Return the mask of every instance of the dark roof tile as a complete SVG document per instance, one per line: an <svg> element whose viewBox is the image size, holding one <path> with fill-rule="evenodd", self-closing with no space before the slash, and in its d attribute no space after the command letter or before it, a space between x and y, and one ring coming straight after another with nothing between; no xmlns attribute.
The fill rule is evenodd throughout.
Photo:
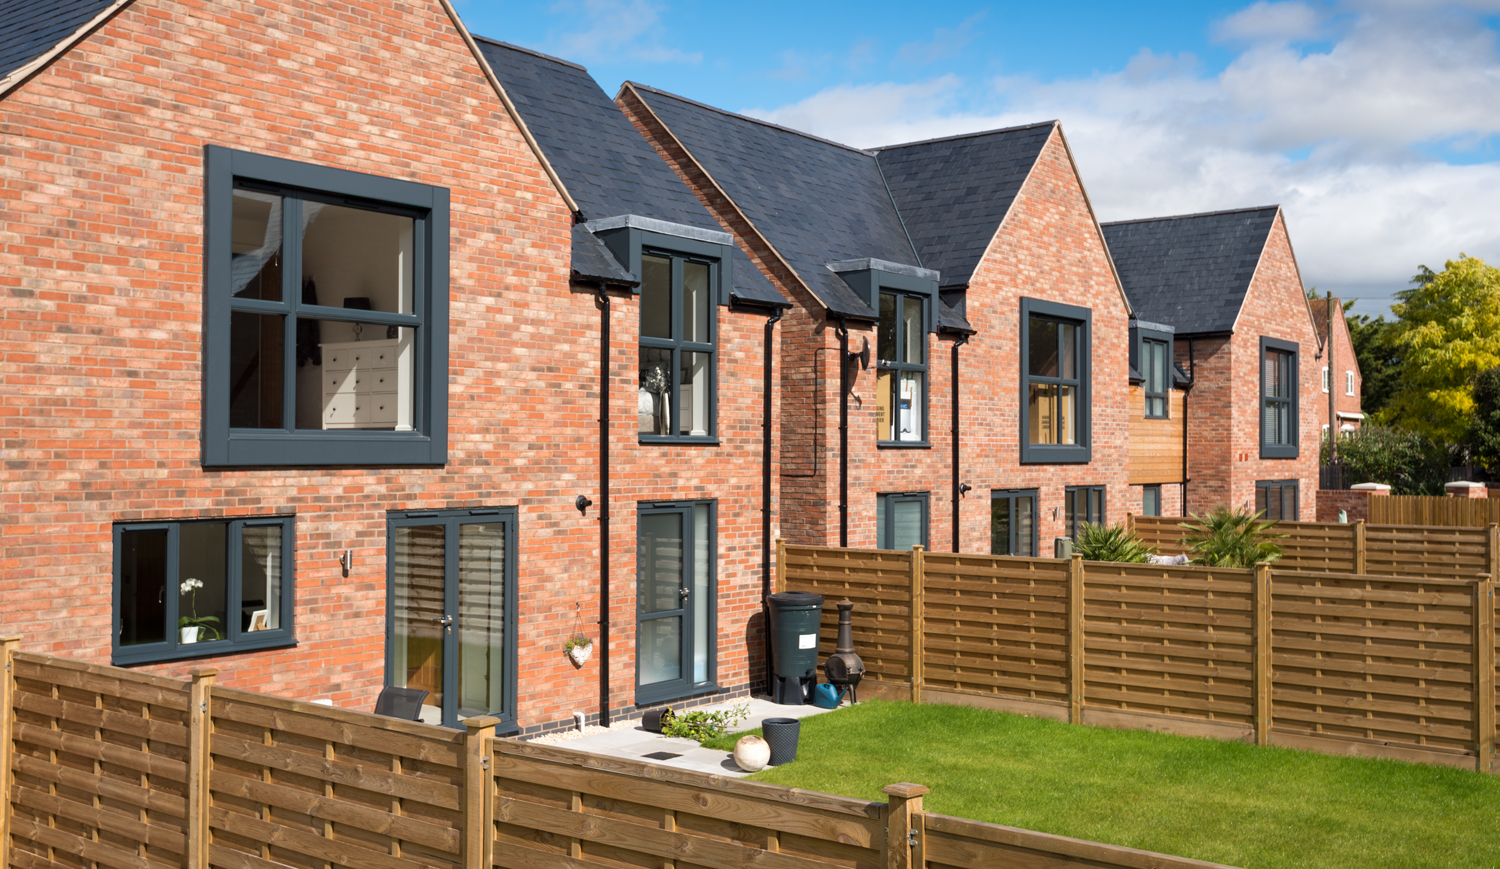
<svg viewBox="0 0 1500 869"><path fill-rule="evenodd" d="M0 0L0 79L31 63L65 41L115 3L117 0Z"/></svg>

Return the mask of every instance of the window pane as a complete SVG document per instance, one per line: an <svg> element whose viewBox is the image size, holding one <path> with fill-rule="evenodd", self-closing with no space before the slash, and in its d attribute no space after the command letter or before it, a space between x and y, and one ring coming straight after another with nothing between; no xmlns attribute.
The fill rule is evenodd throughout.
<svg viewBox="0 0 1500 869"><path fill-rule="evenodd" d="M1104 519L1103 512L1103 494L1101 490L1097 489L1090 489L1088 492L1088 522L1095 524L1102 524Z"/></svg>
<svg viewBox="0 0 1500 869"><path fill-rule="evenodd" d="M1146 486L1143 490L1142 514L1146 516L1161 516L1160 497L1160 491L1159 487L1151 486Z"/></svg>
<svg viewBox="0 0 1500 869"><path fill-rule="evenodd" d="M1033 543L1035 535L1034 517L1035 509L1035 499L1033 495L1018 496L1015 500L1015 525L1016 555L1033 557L1037 554Z"/></svg>
<svg viewBox="0 0 1500 869"><path fill-rule="evenodd" d="M1282 389L1284 377L1282 372L1283 362L1283 355L1277 351L1267 349L1263 363L1263 383L1264 395L1268 397L1280 397L1284 395Z"/></svg>
<svg viewBox="0 0 1500 869"><path fill-rule="evenodd" d="M644 686L680 679L682 674L681 650L682 618L677 616L642 621L638 624L640 656L638 667L640 684Z"/></svg>
<svg viewBox="0 0 1500 869"><path fill-rule="evenodd" d="M680 378L679 434L684 435L704 436L709 434L709 418L711 387L711 354L682 352L680 356L682 367Z"/></svg>
<svg viewBox="0 0 1500 869"><path fill-rule="evenodd" d="M898 376L899 392L897 399L897 439L903 441L921 441L923 436L922 425L922 393L925 375L921 372L901 371Z"/></svg>
<svg viewBox="0 0 1500 869"><path fill-rule="evenodd" d="M1268 444L1282 444L1281 433L1284 428L1282 420L1284 408L1281 402L1266 398L1263 403L1262 414L1262 442Z"/></svg>
<svg viewBox="0 0 1500 869"><path fill-rule="evenodd" d="M1144 342L1146 390L1151 393L1165 393L1167 381L1166 343L1148 340Z"/></svg>
<svg viewBox="0 0 1500 869"><path fill-rule="evenodd" d="M923 525L924 503L916 500L893 500L891 507L893 513L892 517L893 549L907 550L916 545L921 545L925 543L923 536Z"/></svg>
<svg viewBox="0 0 1500 869"><path fill-rule="evenodd" d="M711 341L710 317L714 307L710 291L710 269L707 264L695 262L683 262L684 284L684 306L683 321L686 333L683 340L706 343Z"/></svg>
<svg viewBox="0 0 1500 869"><path fill-rule="evenodd" d="M1033 376L1059 377L1059 324L1036 316L1031 316L1029 320L1028 345L1028 373Z"/></svg>
<svg viewBox="0 0 1500 869"><path fill-rule="evenodd" d="M668 612L681 609L684 574L684 530L682 513L648 513L640 515L638 563L638 590L640 611L644 613Z"/></svg>
<svg viewBox="0 0 1500 869"><path fill-rule="evenodd" d="M671 316L672 312L671 259L654 256L642 256L641 293L641 336L668 339L672 339Z"/></svg>
<svg viewBox="0 0 1500 869"><path fill-rule="evenodd" d="M120 646L161 642L167 641L166 619L167 549L168 531L164 529L121 531L120 618Z"/></svg>
<svg viewBox="0 0 1500 869"><path fill-rule="evenodd" d="M443 707L443 648L445 629L441 623L445 614L445 526L432 526L396 528L393 542L394 594L392 622L395 667L391 675L392 685L429 691L424 706Z"/></svg>
<svg viewBox="0 0 1500 869"><path fill-rule="evenodd" d="M710 620L709 607L711 600L709 579L711 575L709 525L709 508L707 504L700 504L693 507L694 535L694 554L692 596L693 600L694 622L693 682L700 683L708 681L709 677L708 669L710 653Z"/></svg>
<svg viewBox="0 0 1500 869"><path fill-rule="evenodd" d="M876 415L877 439L887 441L895 439L895 415L893 411L896 404L894 392L896 383L895 373L891 370L878 370L876 376Z"/></svg>
<svg viewBox="0 0 1500 869"><path fill-rule="evenodd" d="M643 434L667 435L671 432L670 401L671 395L672 351L658 348L640 347L640 385L638 391L638 433Z"/></svg>
<svg viewBox="0 0 1500 869"><path fill-rule="evenodd" d="M1294 485L1285 485L1281 488L1282 498L1282 506L1281 515L1283 519L1290 521L1296 521L1297 517L1297 487Z"/></svg>
<svg viewBox="0 0 1500 869"><path fill-rule="evenodd" d="M219 522L201 523L184 523L180 528L178 628L199 627L195 642L227 639L227 538L228 524ZM185 637L179 641L187 642Z"/></svg>
<svg viewBox="0 0 1500 869"><path fill-rule="evenodd" d="M1078 520L1076 505L1080 492L1076 490L1065 490L1065 532L1070 536L1076 536L1076 524Z"/></svg>
<svg viewBox="0 0 1500 869"><path fill-rule="evenodd" d="M922 300L914 297L902 297L902 317L901 362L919 364L923 363L924 336L923 329Z"/></svg>
<svg viewBox="0 0 1500 869"><path fill-rule="evenodd" d="M302 274L304 301L311 281L318 305L362 309L395 313L413 312L414 220L409 217L344 206L302 201Z"/></svg>
<svg viewBox="0 0 1500 869"><path fill-rule="evenodd" d="M240 632L249 633L280 628L282 581L282 525L255 525L243 527L241 533L241 595Z"/></svg>
<svg viewBox="0 0 1500 869"><path fill-rule="evenodd" d="M1255 508L1258 513L1266 514L1267 510L1267 488L1262 486L1257 486L1255 490L1256 498L1256 503Z"/></svg>
<svg viewBox="0 0 1500 869"><path fill-rule="evenodd" d="M879 320L877 336L877 358L881 361L897 361L897 300L894 294L881 293L879 297Z"/></svg>
<svg viewBox="0 0 1500 869"><path fill-rule="evenodd" d="M876 518L877 540L877 549L889 549L886 523L887 505L887 498L883 496L877 496L877 514Z"/></svg>
<svg viewBox="0 0 1500 869"><path fill-rule="evenodd" d="M412 430L413 413L414 328L326 320L298 319L298 368L296 372L296 417L298 429ZM304 340L317 350L304 355Z"/></svg>
<svg viewBox="0 0 1500 869"><path fill-rule="evenodd" d="M1012 538L1013 528L1012 499L1008 497L991 498L991 555L1013 555Z"/></svg>
<svg viewBox="0 0 1500 869"><path fill-rule="evenodd" d="M1056 444L1056 427L1058 386L1049 384L1034 384L1029 384L1028 409L1028 442L1034 444Z"/></svg>
<svg viewBox="0 0 1500 869"><path fill-rule="evenodd" d="M458 583L458 615L457 620L459 684L458 718L496 713L504 709L505 632L506 628L505 593L506 527L504 523L474 523L459 526Z"/></svg>
<svg viewBox="0 0 1500 869"><path fill-rule="evenodd" d="M1063 323L1060 327L1061 343L1060 349L1061 367L1061 376L1066 379L1078 379L1076 338L1078 329L1075 325Z"/></svg>
<svg viewBox="0 0 1500 869"><path fill-rule="evenodd" d="M230 358L230 424L231 428L278 429L283 427L284 316L266 315L235 311L231 315Z"/></svg>
<svg viewBox="0 0 1500 869"><path fill-rule="evenodd" d="M280 301L282 297L281 245L283 200L279 195L236 189L233 194L232 214L231 269L231 292L235 297Z"/></svg>
<svg viewBox="0 0 1500 869"><path fill-rule="evenodd" d="M1077 417L1076 408L1078 393L1077 387L1069 386L1059 386L1057 390L1057 444L1077 444L1076 433Z"/></svg>

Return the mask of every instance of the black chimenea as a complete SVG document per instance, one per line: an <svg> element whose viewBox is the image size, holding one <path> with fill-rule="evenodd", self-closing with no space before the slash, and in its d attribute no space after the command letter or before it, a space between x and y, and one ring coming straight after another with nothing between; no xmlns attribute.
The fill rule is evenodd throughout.
<svg viewBox="0 0 1500 869"><path fill-rule="evenodd" d="M857 702L857 686L865 672L865 665L859 656L855 653L852 642L852 611L854 604L846 598L837 604L839 612L837 636L835 652L825 662L825 672L827 679L841 694L846 689L850 690L851 702Z"/></svg>

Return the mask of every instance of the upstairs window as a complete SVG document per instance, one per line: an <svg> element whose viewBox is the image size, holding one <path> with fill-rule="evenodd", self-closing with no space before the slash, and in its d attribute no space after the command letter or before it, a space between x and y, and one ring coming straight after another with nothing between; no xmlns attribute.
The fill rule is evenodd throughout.
<svg viewBox="0 0 1500 869"><path fill-rule="evenodd" d="M1144 338L1142 342L1141 355L1142 373L1144 377L1145 399L1145 417L1151 419L1168 419L1168 391L1169 385L1168 364L1168 346L1167 342Z"/></svg>
<svg viewBox="0 0 1500 869"><path fill-rule="evenodd" d="M1090 461L1090 349L1091 313L1088 309L1023 298L1021 302L1021 461L1027 463L1081 463Z"/></svg>
<svg viewBox="0 0 1500 869"><path fill-rule="evenodd" d="M715 434L715 400L714 381L716 346L718 262L668 252L646 251L641 254L638 431L641 440L711 440Z"/></svg>
<svg viewBox="0 0 1500 869"><path fill-rule="evenodd" d="M1297 411L1298 377L1298 344L1262 337L1261 342L1260 377L1261 396L1260 419L1260 458L1296 458L1298 454L1298 415Z"/></svg>
<svg viewBox="0 0 1500 869"><path fill-rule="evenodd" d="M1330 369L1325 365L1321 370L1321 387L1323 392L1326 393L1330 391L1331 387L1331 380Z"/></svg>
<svg viewBox="0 0 1500 869"><path fill-rule="evenodd" d="M927 326L924 315L926 306L924 296L882 291L879 295L879 318L877 344L877 385L876 412L879 443L917 444L926 442Z"/></svg>
<svg viewBox="0 0 1500 869"><path fill-rule="evenodd" d="M1346 371L1345 382L1345 392L1346 396L1351 396L1355 395L1355 386L1354 373L1351 371Z"/></svg>

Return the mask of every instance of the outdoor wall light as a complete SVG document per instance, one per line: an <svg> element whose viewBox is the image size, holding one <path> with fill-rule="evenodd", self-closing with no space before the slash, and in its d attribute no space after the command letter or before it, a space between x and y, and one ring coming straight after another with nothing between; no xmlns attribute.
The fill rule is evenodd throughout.
<svg viewBox="0 0 1500 869"><path fill-rule="evenodd" d="M579 495L575 500L575 506L581 514L586 514L587 508L593 504L593 501L583 495Z"/></svg>
<svg viewBox="0 0 1500 869"><path fill-rule="evenodd" d="M967 493L972 490L972 486L966 483L961 483L959 487L960 497L966 496Z"/></svg>
<svg viewBox="0 0 1500 869"><path fill-rule="evenodd" d="M863 338L863 348L859 351L850 351L848 355L848 361L852 363L857 361L860 365L860 370L868 370L870 358L870 350L868 338Z"/></svg>
<svg viewBox="0 0 1500 869"><path fill-rule="evenodd" d="M352 553L352 549L347 549L342 551L339 557L339 561L342 571L344 577L348 577L352 568L352 564L353 558Z"/></svg>

